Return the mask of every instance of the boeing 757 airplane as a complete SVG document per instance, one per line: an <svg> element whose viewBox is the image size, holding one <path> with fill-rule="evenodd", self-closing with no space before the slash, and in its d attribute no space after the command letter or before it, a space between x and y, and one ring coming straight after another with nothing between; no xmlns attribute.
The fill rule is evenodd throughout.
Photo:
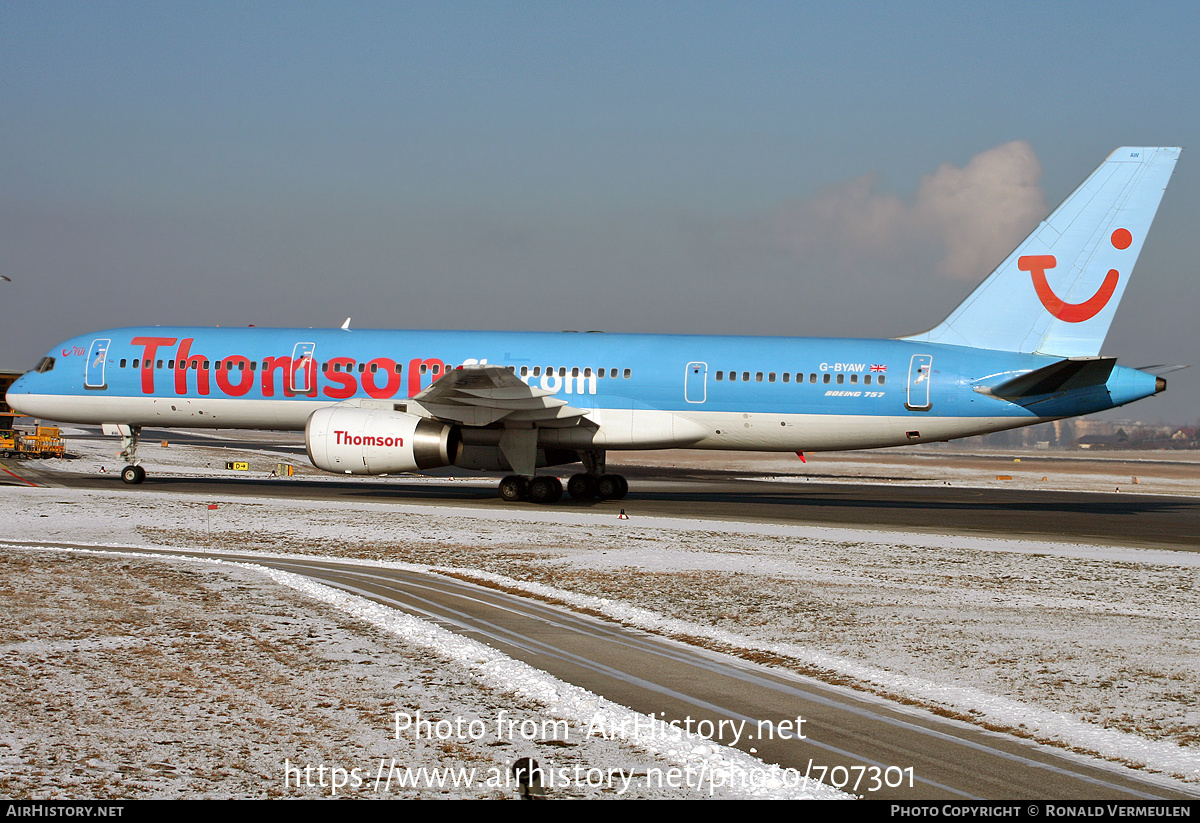
<svg viewBox="0 0 1200 823"><path fill-rule="evenodd" d="M673 448L797 452L877 448L977 435L1110 409L1164 391L1163 377L1121 365L1099 352L1181 149L1123 147L1114 152L939 325L913 337L886 340L619 334L361 330L145 327L118 329L76 337L56 346L8 390L8 404L26 414L63 422L103 425L104 432L122 437L125 483L141 483L146 476L136 452L142 426L303 430L311 463L328 472L371 475L423 470L447 465L511 473L499 483L503 499L554 502L564 491L556 475L536 475L538 467L583 463L566 487L573 498L622 499L628 482L605 469L606 451Z"/></svg>

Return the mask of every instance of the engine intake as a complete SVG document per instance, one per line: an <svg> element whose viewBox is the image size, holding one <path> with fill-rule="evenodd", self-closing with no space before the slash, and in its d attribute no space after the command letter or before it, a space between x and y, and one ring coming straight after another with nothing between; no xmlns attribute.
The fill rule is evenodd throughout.
<svg viewBox="0 0 1200 823"><path fill-rule="evenodd" d="M310 416L305 429L306 450L313 465L325 471L365 475L436 468L453 464L461 451L461 438L457 428L429 419L387 409L353 408L333 406L317 410Z"/></svg>

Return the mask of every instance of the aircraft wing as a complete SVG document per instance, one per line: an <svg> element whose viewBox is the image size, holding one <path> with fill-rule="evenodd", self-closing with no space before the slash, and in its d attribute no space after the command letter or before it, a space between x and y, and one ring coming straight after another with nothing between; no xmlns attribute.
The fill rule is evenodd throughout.
<svg viewBox="0 0 1200 823"><path fill-rule="evenodd" d="M449 370L429 387L413 397L408 403L410 412L423 412L430 417L467 426L484 426L499 422L534 423L541 427L574 425L587 414L586 410L570 407L566 401L557 397L550 391L528 385L507 368L493 365L469 365Z"/></svg>

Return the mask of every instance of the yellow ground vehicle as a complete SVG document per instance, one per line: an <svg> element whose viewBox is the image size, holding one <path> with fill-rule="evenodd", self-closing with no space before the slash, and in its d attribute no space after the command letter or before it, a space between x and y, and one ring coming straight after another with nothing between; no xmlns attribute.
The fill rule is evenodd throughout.
<svg viewBox="0 0 1200 823"><path fill-rule="evenodd" d="M15 430L9 429L0 430L0 457L9 458L17 455L18 449L19 435Z"/></svg>
<svg viewBox="0 0 1200 823"><path fill-rule="evenodd" d="M65 446L58 427L35 425L33 429L17 428L17 422L26 423L36 422L23 415L15 413L7 404L6 395L9 386L21 376L20 372L0 371L0 458L62 458L65 454Z"/></svg>
<svg viewBox="0 0 1200 823"><path fill-rule="evenodd" d="M7 458L43 458L64 457L65 446L57 427L37 426L33 433L14 429L0 430L0 456Z"/></svg>

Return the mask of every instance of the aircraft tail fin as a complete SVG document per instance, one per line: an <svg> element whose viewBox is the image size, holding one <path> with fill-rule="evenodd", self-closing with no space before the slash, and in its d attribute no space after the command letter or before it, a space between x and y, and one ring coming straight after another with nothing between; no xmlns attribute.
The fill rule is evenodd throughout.
<svg viewBox="0 0 1200 823"><path fill-rule="evenodd" d="M927 332L904 339L1007 351L1048 354L1063 357L1088 357L1098 354L1181 150L1174 147L1124 147L1112 153L1052 214L1034 230L944 322Z"/></svg>

